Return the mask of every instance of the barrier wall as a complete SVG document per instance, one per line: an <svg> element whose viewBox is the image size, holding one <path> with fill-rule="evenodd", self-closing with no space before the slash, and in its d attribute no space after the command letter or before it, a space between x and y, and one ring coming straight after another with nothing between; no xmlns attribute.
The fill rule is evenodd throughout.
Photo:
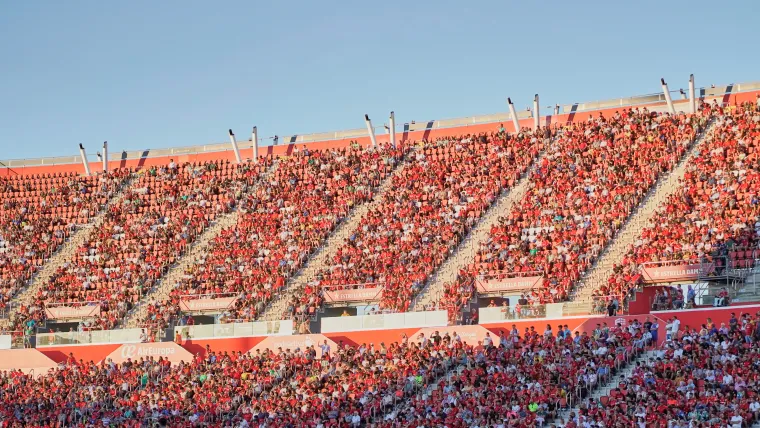
<svg viewBox="0 0 760 428"><path fill-rule="evenodd" d="M353 316L327 317L321 319L321 333L376 330L385 329L397 329L431 327L442 327L448 325L448 312L444 310L438 311L415 312L384 314L373 315Z"/></svg>
<svg viewBox="0 0 760 428"><path fill-rule="evenodd" d="M56 367L57 363L41 352L35 349L18 349L14 350L0 350L0 371L19 370L25 373L44 374L50 369Z"/></svg>
<svg viewBox="0 0 760 428"><path fill-rule="evenodd" d="M182 338L203 339L230 337L266 336L271 335L292 335L294 332L292 320L282 320L280 321L266 321L243 323L214 324L187 326L179 326L174 328L175 336L179 334Z"/></svg>
<svg viewBox="0 0 760 428"><path fill-rule="evenodd" d="M316 348L326 340L333 350L340 345L358 345L364 343L378 346L382 343L389 344L402 341L404 336L411 340L416 340L421 332L427 336L438 330L442 335L448 333L452 335L456 332L466 343L476 346L489 333L495 343L501 331L508 335L514 325L522 335L528 329L532 328L542 334L549 324L555 333L561 325L567 325L571 331L592 333L597 324L611 326L618 322L628 323L634 320L642 322L648 319L659 323L659 342L665 337L665 325L669 319L675 316L681 320L681 332L691 327L696 329L709 318L717 324L728 321L732 312L738 317L743 313L755 314L760 312L760 304L717 308L709 308L675 311L662 311L649 314L612 317L602 316L580 316L555 319L542 319L520 320L469 326L456 326L421 328L409 328L361 331L336 332L311 335L202 339L183 340L178 344L167 342L159 344L168 350L142 351L143 354L183 359L188 355L179 351L174 345L180 346L191 355L203 355L209 350L217 352L247 352L258 349L292 349L312 346ZM49 347L33 351L41 353L55 362L65 361L70 357L79 360L99 362L117 356L124 350L126 356L142 354L137 347L134 351L122 346L141 346L153 344L127 344L125 345L88 345ZM17 352L26 350L0 351L0 361L4 352ZM169 348L176 350L170 354Z"/></svg>
<svg viewBox="0 0 760 428"><path fill-rule="evenodd" d="M142 329L138 328L130 329L108 330L99 330L84 332L58 332L42 333L37 335L37 348L65 345L104 344L113 344L136 343L141 342L141 337Z"/></svg>

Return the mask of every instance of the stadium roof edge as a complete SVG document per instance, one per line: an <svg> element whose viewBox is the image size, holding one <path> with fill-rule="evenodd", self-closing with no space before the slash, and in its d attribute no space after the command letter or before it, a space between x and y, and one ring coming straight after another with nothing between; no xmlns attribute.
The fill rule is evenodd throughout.
<svg viewBox="0 0 760 428"><path fill-rule="evenodd" d="M193 154L207 154L232 150L231 144L227 142L169 148L114 152L109 155L109 162L115 162L148 158L179 156ZM511 121L511 114L507 112L458 118L423 121L412 121L397 125L397 132L408 132L450 128L490 123ZM665 103L665 97L663 92L651 94L563 105L560 110L561 114L568 114L620 107L631 107ZM356 129L297 135L279 136L279 145L305 144L357 138L369 137L368 129L361 128ZM22 159L0 160L0 168L10 169L14 168L76 164L82 164L82 157L77 155L67 156ZM760 90L760 81L698 88L698 97L702 99L738 94L744 92ZM518 120L532 117L531 111L517 111ZM389 132L383 127L375 127L376 131L381 129L381 134ZM93 154L87 154L88 159L92 162L96 161ZM678 99L674 102L679 105L688 100ZM259 139L271 141L273 137ZM676 94L680 91L669 91Z"/></svg>

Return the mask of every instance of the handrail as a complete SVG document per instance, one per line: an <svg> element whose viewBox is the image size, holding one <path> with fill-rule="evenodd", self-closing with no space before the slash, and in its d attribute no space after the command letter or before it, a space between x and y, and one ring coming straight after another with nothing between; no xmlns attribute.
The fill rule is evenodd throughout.
<svg viewBox="0 0 760 428"><path fill-rule="evenodd" d="M227 297L236 297L241 293L231 292L222 292L220 293L193 294L184 294L179 296L179 300L190 300L207 299L211 299Z"/></svg>
<svg viewBox="0 0 760 428"><path fill-rule="evenodd" d="M370 288L383 287L385 284L385 282L371 282L367 283L360 283L344 284L322 285L318 286L323 290L332 291L353 290Z"/></svg>
<svg viewBox="0 0 760 428"><path fill-rule="evenodd" d="M503 270L501 271L492 271L488 273L484 274L478 274L476 278L483 280L513 278L531 277L538 276L543 276L544 274L543 270L525 271L511 271Z"/></svg>
<svg viewBox="0 0 760 428"><path fill-rule="evenodd" d="M101 305L105 302L101 301L79 301L75 302L45 302L44 305L46 307L59 307L63 306L68 307L75 307L92 306Z"/></svg>

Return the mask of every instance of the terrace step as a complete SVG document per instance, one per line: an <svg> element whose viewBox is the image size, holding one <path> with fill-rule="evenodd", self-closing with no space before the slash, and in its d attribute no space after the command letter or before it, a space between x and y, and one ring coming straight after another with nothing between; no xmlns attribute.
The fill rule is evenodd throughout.
<svg viewBox="0 0 760 428"><path fill-rule="evenodd" d="M456 248L452 249L450 254L438 269L431 275L423 289L414 300L410 311L421 311L440 300L446 284L455 282L459 272L474 261L480 243L485 241L488 237L492 226L496 224L500 216L509 214L515 205L522 200L529 188L530 178L532 167L530 167L513 187L502 192L490 206ZM534 160L532 165L537 165L546 152L542 151Z"/></svg>
<svg viewBox="0 0 760 428"><path fill-rule="evenodd" d="M329 266L335 255L344 242L359 225L363 217L369 212L376 209L383 203L382 196L392 185L392 178L406 167L408 161L414 154L414 148L395 166L393 173L389 174L378 188L372 201L365 203L353 208L350 212L340 223L323 244L314 251L300 270L287 281L285 285L269 303L261 315L260 319L270 321L281 320L288 303L297 292L305 287L307 283L313 279L317 273Z"/></svg>
<svg viewBox="0 0 760 428"><path fill-rule="evenodd" d="M712 139L713 130L717 121L713 119L698 137L677 165L671 171L660 176L655 184L649 191L643 200L629 217L612 241L603 250L592 266L570 294L570 301L590 301L595 290L607 283L612 273L612 269L615 264L619 263L647 225L649 220L660 206L664 202L679 188L679 184L685 174L687 168L704 143Z"/></svg>
<svg viewBox="0 0 760 428"><path fill-rule="evenodd" d="M152 289L148 291L128 313L122 322L123 328L137 328L143 320L147 317L148 303L155 301L160 302L168 299L171 292L177 285L189 266L209 251L210 242L225 229L229 228L236 224L240 215L240 211L237 206L233 210L220 216L204 230L198 238L191 244L189 248L169 269ZM254 185L249 188L247 193L255 193L262 184L267 182L279 165L278 160L273 163Z"/></svg>
<svg viewBox="0 0 760 428"><path fill-rule="evenodd" d="M638 354L622 368L622 370L610 376L608 380L603 383L600 382L597 386L585 400L592 399L597 403L602 396L608 395L617 385L620 380L626 379L632 375L633 371L636 367L638 362L644 362L655 357L655 350L648 350ZM579 403L574 403L569 409L560 412L558 416L559 422L563 424L567 422L571 414L579 415Z"/></svg>

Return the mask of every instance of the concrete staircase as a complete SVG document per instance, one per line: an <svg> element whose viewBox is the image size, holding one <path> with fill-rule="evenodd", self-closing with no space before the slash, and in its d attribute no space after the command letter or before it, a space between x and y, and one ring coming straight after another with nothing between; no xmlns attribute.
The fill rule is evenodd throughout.
<svg viewBox="0 0 760 428"><path fill-rule="evenodd" d="M421 386L421 388L414 393L414 397L424 400L429 398L434 392L440 388L439 384L445 379L447 384L450 384L455 376L460 376L466 367L451 360L448 365L442 373L431 381ZM376 415L373 419L373 423L381 423L390 420L396 420L400 417L404 417L411 407L412 399L400 399L391 410L385 411L381 414Z"/></svg>
<svg viewBox="0 0 760 428"><path fill-rule="evenodd" d="M660 177L628 219L609 245L605 248L585 275L570 294L570 302L565 304L566 315L577 312L578 307L590 307L593 292L607 282L612 272L613 265L621 260L638 237L659 206L679 188L679 182L684 176L687 166L697 153L698 149L711 138L716 121L711 121L706 128L682 158L680 162L669 172Z"/></svg>
<svg viewBox="0 0 760 428"><path fill-rule="evenodd" d="M120 188L111 198L106 204L105 208L86 224L78 227L63 244L61 248L56 252L44 263L42 267L34 276L29 284L17 294L11 303L11 308L7 319L0 320L0 327L10 324L11 320L16 316L19 305L28 305L32 303L39 290L48 282L59 266L65 263L73 257L77 249L84 244L94 230L100 229L105 219L105 214L109 206L121 203L125 195L124 190L129 188L134 180L134 177L130 177L123 182Z"/></svg>
<svg viewBox="0 0 760 428"><path fill-rule="evenodd" d="M492 226L497 222L499 217L509 213L516 204L520 202L527 192L529 185L531 167L512 188L502 192L470 231L439 268L429 278L425 287L415 299L410 311L422 311L439 301L444 291L445 284L454 282L457 278L459 271L474 261L480 243L485 241L488 237ZM543 157L544 151L536 159L534 164Z"/></svg>
<svg viewBox="0 0 760 428"><path fill-rule="evenodd" d="M616 387L621 380L630 377L634 370L637 362L642 362L655 358L655 350L650 350L642 353L628 363L622 370L615 374L610 376L606 382L597 384L597 387L589 394L591 395L582 400L585 402L590 398L597 402L600 397L607 395ZM562 420L566 423L571 413L574 413L577 417L579 410L579 403L574 403L572 407L559 413L558 418Z"/></svg>
<svg viewBox="0 0 760 428"><path fill-rule="evenodd" d="M731 297L734 303L756 302L760 301L760 265L756 265L746 273L747 275L744 280L744 285L736 291L736 295Z"/></svg>
<svg viewBox="0 0 760 428"><path fill-rule="evenodd" d="M124 328L137 328L147 316L148 304L152 301L163 301L169 298L169 295L184 274L187 268L208 251L209 243L223 230L236 224L241 212L236 208L230 212L220 216L204 230L201 234L190 246L189 250L176 262L170 267L168 271L159 281L157 285L147 292L133 308L128 312L121 325ZM255 193L271 176L276 170L279 164L276 160L250 189L247 193Z"/></svg>
<svg viewBox="0 0 760 428"><path fill-rule="evenodd" d="M273 299L267 306L259 319L273 321L282 319L288 303L297 292L302 289L320 271L328 267L337 251L354 230L356 230L362 218L369 212L378 208L382 203L382 196L386 190L390 189L392 185L392 177L397 173L405 168L409 159L413 157L416 149L412 149L397 165L393 172L387 176L381 185L377 189L373 200L353 208L345 219L341 221L325 242L310 256L303 267L292 277L288 280L285 286Z"/></svg>

